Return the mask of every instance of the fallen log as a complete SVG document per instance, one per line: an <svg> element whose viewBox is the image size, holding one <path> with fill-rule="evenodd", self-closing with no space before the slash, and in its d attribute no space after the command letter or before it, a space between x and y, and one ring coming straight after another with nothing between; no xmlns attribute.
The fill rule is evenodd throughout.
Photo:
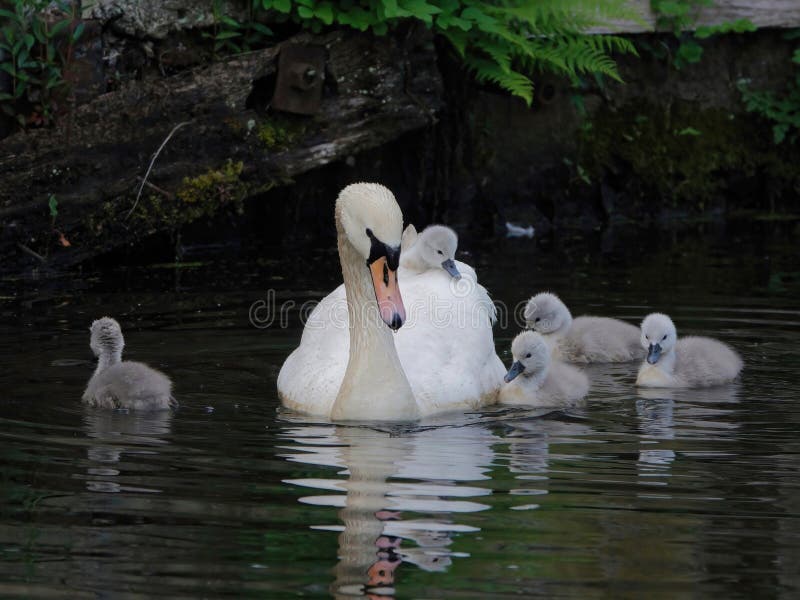
<svg viewBox="0 0 800 600"><path fill-rule="evenodd" d="M117 91L99 96L63 119L55 129L38 129L0 140L0 265L6 271L37 262L61 268L160 231L169 231L222 209L235 209L243 200L287 182L301 173L391 141L407 132L429 125L442 103L442 86L429 34L407 35L401 39L338 31L321 36L302 34L272 48L241 55L169 77L130 83ZM288 44L323 46L326 53L324 90L319 112L311 116L279 113L269 108L279 53Z"/></svg>

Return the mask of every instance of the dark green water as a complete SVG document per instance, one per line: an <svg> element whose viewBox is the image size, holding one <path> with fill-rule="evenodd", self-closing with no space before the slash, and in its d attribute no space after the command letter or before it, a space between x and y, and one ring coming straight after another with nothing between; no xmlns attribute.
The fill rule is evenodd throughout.
<svg viewBox="0 0 800 600"><path fill-rule="evenodd" d="M511 306L545 288L560 293L576 315L589 312L637 321L653 309L671 313L681 334L709 333L733 345L746 359L742 380L727 387L698 391L636 393L634 365L591 366L592 390L585 407L547 414L497 409L423 425L391 428L341 427L280 413L274 384L281 363L300 338L299 304L328 292L338 280L337 258L330 252L251 263L237 261L184 268L125 268L80 275L2 281L0 372L0 597L72 598L360 596L410 598L559 597L650 598L794 598L800 594L800 268L792 223L598 239L552 243L511 240L482 245L461 258L473 264L494 298ZM173 377L181 409L173 414L138 415L84 409L79 399L93 366L87 335L92 319L107 314L118 318L126 334L126 356L155 365ZM275 288L277 301L296 300L285 327L256 328L248 322L248 309ZM508 363L508 346L517 326L495 331L501 357Z"/></svg>

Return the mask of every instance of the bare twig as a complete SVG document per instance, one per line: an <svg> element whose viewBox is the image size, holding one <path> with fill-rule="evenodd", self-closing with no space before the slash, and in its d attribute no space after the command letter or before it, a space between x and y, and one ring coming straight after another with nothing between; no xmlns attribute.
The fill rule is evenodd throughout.
<svg viewBox="0 0 800 600"><path fill-rule="evenodd" d="M47 260L42 256L27 246L21 243L17 243L17 247L24 252L29 255L37 259L43 263Z"/></svg>
<svg viewBox="0 0 800 600"><path fill-rule="evenodd" d="M174 196L173 194L149 182L144 182L145 186L161 194L167 198L171 200ZM141 178L137 177L141 181L145 181Z"/></svg>
<svg viewBox="0 0 800 600"><path fill-rule="evenodd" d="M128 219L135 209L141 196L144 187L155 162L160 153L176 131L185 125L187 125L191 122L181 122L174 127L159 147L153 156L138 191L136 199L133 205L127 214L125 218Z"/></svg>

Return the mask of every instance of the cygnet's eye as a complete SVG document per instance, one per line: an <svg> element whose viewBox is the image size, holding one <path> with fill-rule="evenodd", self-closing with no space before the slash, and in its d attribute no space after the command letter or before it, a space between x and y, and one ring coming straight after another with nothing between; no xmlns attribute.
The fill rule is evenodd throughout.
<svg viewBox="0 0 800 600"><path fill-rule="evenodd" d="M540 317L536 317L534 322L538 322L542 319Z"/></svg>
<svg viewBox="0 0 800 600"><path fill-rule="evenodd" d="M662 339L661 341L665 341L667 338L667 334L665 334Z"/></svg>
<svg viewBox="0 0 800 600"><path fill-rule="evenodd" d="M529 353L524 357L527 358L531 358L532 354L530 353Z"/></svg>
<svg viewBox="0 0 800 600"><path fill-rule="evenodd" d="M645 335L645 338L648 342L649 340L649 336Z"/></svg>
<svg viewBox="0 0 800 600"><path fill-rule="evenodd" d="M439 255L443 255L443 251L439 250L437 250L437 252Z"/></svg>

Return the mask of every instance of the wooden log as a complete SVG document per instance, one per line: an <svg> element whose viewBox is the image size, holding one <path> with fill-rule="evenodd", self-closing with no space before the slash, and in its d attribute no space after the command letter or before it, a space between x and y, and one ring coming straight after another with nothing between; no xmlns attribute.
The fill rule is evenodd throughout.
<svg viewBox="0 0 800 600"><path fill-rule="evenodd" d="M71 264L156 232L170 230L226 207L235 207L243 199L289 181L293 176L385 143L409 131L429 125L442 103L442 86L429 33L380 38L349 32L335 32L321 36L302 34L277 47L237 56L171 77L132 83L79 107L54 129L33 130L0 140L0 264L5 269L31 262L31 252L43 256L49 266ZM320 112L312 117L278 113L267 109L281 46L288 44L321 44L327 51L326 78Z"/></svg>
<svg viewBox="0 0 800 600"><path fill-rule="evenodd" d="M746 18L758 28L790 28L800 26L800 0L762 0L758 1L736 0L715 0L711 6L700 7L687 29L692 30L702 26L714 26ZM652 9L650 0L630 0L631 7L640 16L638 21L615 22L590 29L589 33L643 33L665 30L657 24L657 16Z"/></svg>

